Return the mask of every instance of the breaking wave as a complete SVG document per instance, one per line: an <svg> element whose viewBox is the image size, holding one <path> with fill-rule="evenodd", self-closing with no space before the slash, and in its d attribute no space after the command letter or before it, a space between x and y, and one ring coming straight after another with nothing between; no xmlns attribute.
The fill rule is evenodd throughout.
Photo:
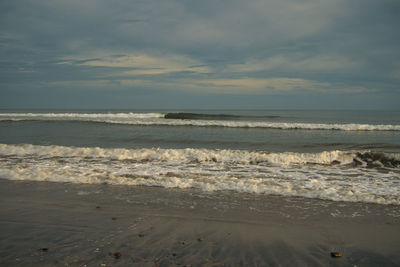
<svg viewBox="0 0 400 267"><path fill-rule="evenodd" d="M243 116L234 115L222 114L208 114L190 113L186 113L180 112L178 113L168 113L163 116L167 119L177 119L196 120L232 120L237 119L243 117Z"/></svg>
<svg viewBox="0 0 400 267"><path fill-rule="evenodd" d="M400 189L398 185L400 177L400 154L391 154L366 151L328 151L317 153L297 153L293 152L273 153L264 151L197 149L123 149L75 147L60 146L16 145L0 144L0 177L6 179L99 184L104 183L109 184L155 186L181 188L195 188L205 191L230 190L240 192L308 197L341 201L357 201L400 205Z"/></svg>
<svg viewBox="0 0 400 267"><path fill-rule="evenodd" d="M248 119L252 120L257 119L276 119L281 117L279 116L270 115L268 116L254 116L256 115L250 116L240 115L220 114L216 114L196 113L192 113L178 112L176 113L168 113L163 116L167 119L171 119L192 120L241 120Z"/></svg>
<svg viewBox="0 0 400 267"><path fill-rule="evenodd" d="M317 130L332 130L355 131L400 131L400 125L382 124L366 124L348 123L344 124L340 123L312 123L290 122L283 122L269 121L278 118L275 116L266 116L260 121L260 116L256 121L249 119L252 117L243 117L234 115L218 114L173 113L169 113L165 114L161 113L0 113L0 121L21 121L28 120L51 121L76 121L95 122L115 124L142 125L186 126L207 127L221 127L244 128L265 128L291 130L292 129ZM235 120L240 117L240 120Z"/></svg>

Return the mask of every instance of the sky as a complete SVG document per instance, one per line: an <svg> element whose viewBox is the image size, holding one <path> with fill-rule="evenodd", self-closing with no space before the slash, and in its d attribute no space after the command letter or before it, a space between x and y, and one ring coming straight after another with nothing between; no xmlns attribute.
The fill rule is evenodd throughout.
<svg viewBox="0 0 400 267"><path fill-rule="evenodd" d="M272 0L157 0L2 0L0 4L0 108L135 109L400 109L400 0Z"/></svg>

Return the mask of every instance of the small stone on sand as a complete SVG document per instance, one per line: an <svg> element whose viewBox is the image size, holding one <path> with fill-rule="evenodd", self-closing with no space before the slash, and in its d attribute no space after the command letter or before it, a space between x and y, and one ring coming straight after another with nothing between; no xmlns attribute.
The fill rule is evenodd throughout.
<svg viewBox="0 0 400 267"><path fill-rule="evenodd" d="M338 252L331 252L331 257L337 258L342 257L342 253Z"/></svg>
<svg viewBox="0 0 400 267"><path fill-rule="evenodd" d="M43 252L48 252L49 249L47 248L40 248L39 250Z"/></svg>
<svg viewBox="0 0 400 267"><path fill-rule="evenodd" d="M114 253L114 257L117 259L118 259L123 255L119 252L115 252L117 253Z"/></svg>

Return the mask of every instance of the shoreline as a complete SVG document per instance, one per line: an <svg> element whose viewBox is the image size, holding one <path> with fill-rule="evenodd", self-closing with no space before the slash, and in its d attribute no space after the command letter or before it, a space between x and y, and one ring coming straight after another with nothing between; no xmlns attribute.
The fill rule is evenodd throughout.
<svg viewBox="0 0 400 267"><path fill-rule="evenodd" d="M98 185L0 180L0 206L1 222L0 250L1 256L0 265L11 266L155 266L272 266L389 266L400 265L400 206L362 203L336 202L323 200L222 192L205 193L194 190L184 190L149 187ZM343 257L332 258L330 252L341 252ZM120 257L114 256L117 252L121 253Z"/></svg>

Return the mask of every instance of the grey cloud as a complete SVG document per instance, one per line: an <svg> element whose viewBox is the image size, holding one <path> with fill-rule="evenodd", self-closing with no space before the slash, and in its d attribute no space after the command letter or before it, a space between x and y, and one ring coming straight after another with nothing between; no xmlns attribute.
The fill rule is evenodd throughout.
<svg viewBox="0 0 400 267"><path fill-rule="evenodd" d="M303 1L281 0L266 1L258 0L207 0L203 1L173 0L157 1L153 0L129 1L122 0L108 1L104 0L66 1L40 0L18 0L0 2L0 95L7 98L6 89L18 84L27 91L31 88L45 87L46 82L54 84L67 84L74 81L111 81L109 86L118 86L117 80L121 78L121 74L142 68L137 66L131 67L95 66L91 63L139 54L160 58L180 56L191 60L188 64L182 64L171 71L151 75L138 75L124 78L155 80L160 87L162 82L170 83L183 78L198 81L203 79L280 78L296 78L336 84L341 83L350 88L369 88L397 96L395 90L399 86L398 72L400 61L400 33L397 29L400 25L400 3L396 0L363 0L349 1L311 0ZM208 74L194 69L208 69ZM140 89L132 85L132 91ZM29 83L38 85L29 87Z"/></svg>

